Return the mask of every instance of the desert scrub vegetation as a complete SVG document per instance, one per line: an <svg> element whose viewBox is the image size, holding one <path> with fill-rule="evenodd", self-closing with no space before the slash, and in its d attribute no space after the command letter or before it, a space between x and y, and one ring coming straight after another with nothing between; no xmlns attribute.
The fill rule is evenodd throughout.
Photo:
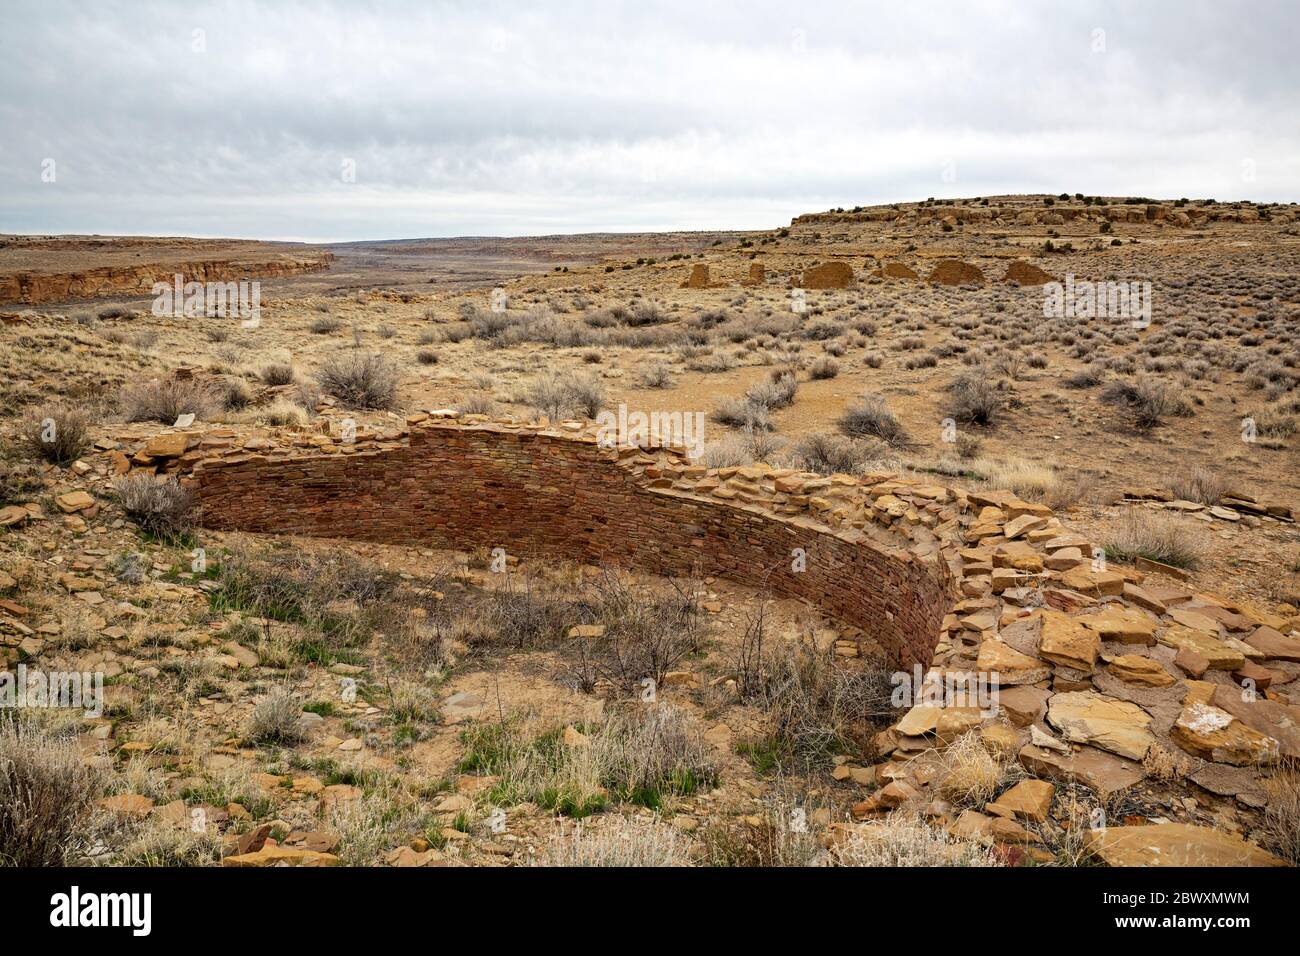
<svg viewBox="0 0 1300 956"><path fill-rule="evenodd" d="M840 474L854 475L863 473L879 465L889 457L890 448L882 442L858 440L823 432L810 432L798 439L789 450L786 459L793 467L823 475Z"/></svg>
<svg viewBox="0 0 1300 956"><path fill-rule="evenodd" d="M1105 555L1112 560L1129 563L1139 557L1184 569L1196 569L1208 547L1204 531L1188 523L1186 519L1170 514L1139 508L1129 508L1122 515L1116 528L1104 542Z"/></svg>
<svg viewBox="0 0 1300 956"><path fill-rule="evenodd" d="M1163 423L1164 419L1171 416L1184 416L1192 414L1192 409L1176 386L1153 378L1140 378L1135 381L1115 381L1100 392L1102 401L1128 409L1137 428L1144 430L1151 429Z"/></svg>
<svg viewBox="0 0 1300 956"><path fill-rule="evenodd" d="M955 805L981 809L1002 791L1025 776L1018 762L1006 760L986 747L977 733L969 732L961 736L944 751L938 778L938 790Z"/></svg>
<svg viewBox="0 0 1300 956"><path fill-rule="evenodd" d="M1227 489L1227 481L1215 472L1204 468L1195 468L1189 472L1175 477L1170 482L1170 490L1176 498L1212 506L1216 504Z"/></svg>
<svg viewBox="0 0 1300 956"><path fill-rule="evenodd" d="M842 866L865 867L985 867L1002 865L992 851L979 845L960 841L923 819L919 814L899 810L892 813L882 821L858 828L848 840L834 846L831 851L834 862Z"/></svg>
<svg viewBox="0 0 1300 956"><path fill-rule="evenodd" d="M883 396L868 394L846 408L837 423L841 432L852 438L873 438L896 447L911 444L907 431L889 408Z"/></svg>
<svg viewBox="0 0 1300 956"><path fill-rule="evenodd" d="M1300 762L1290 758L1263 783L1268 800L1261 828L1265 843L1279 855L1293 866L1300 866Z"/></svg>
<svg viewBox="0 0 1300 956"><path fill-rule="evenodd" d="M769 407L750 401L746 398L732 398L723 400L710 414L710 420L722 425L751 432L771 430Z"/></svg>
<svg viewBox="0 0 1300 956"><path fill-rule="evenodd" d="M193 380L170 379L159 381L152 381L124 389L120 397L121 413L128 422L154 421L171 426L183 414L194 414L197 420L208 421L218 415L224 408L224 397L210 384Z"/></svg>
<svg viewBox="0 0 1300 956"><path fill-rule="evenodd" d="M689 838L657 818L647 820L611 815L576 822L563 827L547 841L533 865L545 867L682 867L691 865Z"/></svg>
<svg viewBox="0 0 1300 956"><path fill-rule="evenodd" d="M398 578L343 552L315 556L306 552L268 549L259 552L243 548L230 551L208 566L217 585L209 594L210 609L219 614L235 611L298 628L288 640L288 650L298 661L328 664L353 661L355 650L379 628L393 621L400 604L397 596Z"/></svg>
<svg viewBox="0 0 1300 956"><path fill-rule="evenodd" d="M527 801L566 817L583 818L614 804L627 803L660 810L669 798L687 796L715 783L718 774L705 741L680 710L663 703L611 714L596 726L540 728L535 719L514 715L497 722L471 727L461 735L466 749L457 771L497 776L501 779L488 791L488 798L495 806L510 807Z"/></svg>
<svg viewBox="0 0 1300 956"><path fill-rule="evenodd" d="M596 639L579 639L577 646L580 662L575 671L576 681L586 690L591 691L599 681L606 681L625 692L630 692L648 678L662 685L668 672L678 668L683 661L700 650L702 633L697 583L671 581L661 586L639 585L612 571L591 582L583 598L588 619L603 626L605 632Z"/></svg>
<svg viewBox="0 0 1300 956"><path fill-rule="evenodd" d="M596 378L573 372L544 374L528 385L523 396L524 402L538 413L553 421L574 417L594 419L604 407L606 396L603 385Z"/></svg>
<svg viewBox="0 0 1300 956"><path fill-rule="evenodd" d="M731 667L736 677L739 698L765 712L765 737L740 744L740 749L760 771L778 768L811 772L839 752L872 752L871 739L893 716L889 673L882 668L842 665L835 660L832 648L819 648L811 635L792 641L772 638L767 632L766 610L762 607L749 619Z"/></svg>
<svg viewBox="0 0 1300 956"><path fill-rule="evenodd" d="M990 428L996 424L1006 403L1006 397L1003 390L983 366L976 367L957 376L947 387L948 394L945 408L946 414L958 422Z"/></svg>
<svg viewBox="0 0 1300 956"><path fill-rule="evenodd" d="M130 519L135 522L146 535L164 541L182 541L193 531L195 515L195 495L191 489L183 485L174 477L162 478L137 472L120 478L113 485L120 506Z"/></svg>
<svg viewBox="0 0 1300 956"><path fill-rule="evenodd" d="M251 716L248 734L249 739L260 744L277 744L294 745L303 741L306 737L302 714L302 703L287 688L277 687L257 702Z"/></svg>
<svg viewBox="0 0 1300 956"><path fill-rule="evenodd" d="M321 367L317 375L321 388L348 408L355 409L391 410L396 407L400 377L397 367L381 355L353 350L347 353L330 358Z"/></svg>
<svg viewBox="0 0 1300 956"><path fill-rule="evenodd" d="M88 432L88 419L81 411L60 405L48 405L28 414L20 424L17 443L20 452L56 465L66 465L80 458L89 448L91 443Z"/></svg>
<svg viewBox="0 0 1300 956"><path fill-rule="evenodd" d="M85 764L75 741L76 724L69 725L67 734L23 716L15 717L0 714L0 865L14 867L61 866L73 861L84 843L95 800L103 788L103 776Z"/></svg>

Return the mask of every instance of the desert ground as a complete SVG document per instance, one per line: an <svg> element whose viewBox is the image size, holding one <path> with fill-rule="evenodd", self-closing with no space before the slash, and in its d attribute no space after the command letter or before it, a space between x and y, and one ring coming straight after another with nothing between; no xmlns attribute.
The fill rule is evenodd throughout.
<svg viewBox="0 0 1300 956"><path fill-rule="evenodd" d="M6 670L103 673L103 714L18 708L4 730L5 755L68 798L22 811L41 818L41 838L25 836L19 810L0 810L0 857L31 865L828 865L1117 866L1152 861L1262 866L1300 864L1300 328L1300 206L1064 194L915 202L812 213L768 232L405 241L288 247L217 240L7 239L0 252L0 356L0 660ZM719 574L679 575L448 540L409 542L251 531L204 522L201 461L262 459L290 447L324 457L353 454L353 442L398 445L430 420L551 429L617 409L705 415L704 445L690 460L714 486L794 488L832 476L871 496L876 522L909 547L953 543L953 602L926 666L1003 673L1002 703L988 716L957 706L898 706L890 641L813 603ZM154 315L139 278L177 266L220 282L264 275L260 318ZM1149 316L1044 313L1051 282L1150 283ZM32 282L32 274L109 276L127 268L135 284Z"/></svg>

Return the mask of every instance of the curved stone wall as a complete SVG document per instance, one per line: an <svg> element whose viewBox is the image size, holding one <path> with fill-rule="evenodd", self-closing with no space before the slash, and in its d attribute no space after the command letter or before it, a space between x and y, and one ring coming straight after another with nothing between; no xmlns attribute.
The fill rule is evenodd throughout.
<svg viewBox="0 0 1300 956"><path fill-rule="evenodd" d="M952 572L940 551L878 526L880 516L857 478L829 478L765 468L706 470L670 449L602 449L580 425L566 430L498 423L465 423L414 416L408 437L341 448L238 455L201 461L194 467L205 525L216 529L336 537L451 548L502 547L509 553L625 566L665 575L714 575L810 603L836 620L861 629L902 666L929 665L955 595Z"/></svg>

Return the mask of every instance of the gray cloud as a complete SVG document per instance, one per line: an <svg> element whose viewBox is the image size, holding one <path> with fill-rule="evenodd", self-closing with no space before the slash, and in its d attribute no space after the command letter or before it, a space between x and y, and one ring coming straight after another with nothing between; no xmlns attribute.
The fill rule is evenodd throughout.
<svg viewBox="0 0 1300 956"><path fill-rule="evenodd" d="M1292 200L1300 183L1300 113L1292 42L1300 15L1286 3L1155 2L898 4L737 2L525 3L205 2L45 0L8 6L0 54L0 231L214 235L324 239L660 228L770 227L810 209L900 199L1042 190ZM40 179L46 159L56 162L56 183ZM345 160L355 164L356 182L342 181Z"/></svg>

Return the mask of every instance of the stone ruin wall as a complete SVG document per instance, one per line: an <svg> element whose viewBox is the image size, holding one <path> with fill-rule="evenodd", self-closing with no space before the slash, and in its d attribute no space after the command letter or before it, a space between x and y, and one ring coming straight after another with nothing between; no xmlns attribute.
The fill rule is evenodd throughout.
<svg viewBox="0 0 1300 956"><path fill-rule="evenodd" d="M432 420L413 426L406 440L359 445L351 455L301 451L282 457L242 454L202 461L194 468L205 525L214 529L346 538L462 549L504 547L509 554L624 566L662 575L713 575L807 602L839 622L861 629L899 665L928 667L956 597L951 570L937 554L917 556L909 541L875 528L833 527L804 513L777 514L770 505L777 502L787 513L809 509L799 494L781 494L769 474L765 488L750 495L728 490L727 483L760 489L762 476L708 472L674 453L602 450L591 436ZM792 571L792 550L806 551L806 571ZM807 475L813 485L831 485L830 481Z"/></svg>

